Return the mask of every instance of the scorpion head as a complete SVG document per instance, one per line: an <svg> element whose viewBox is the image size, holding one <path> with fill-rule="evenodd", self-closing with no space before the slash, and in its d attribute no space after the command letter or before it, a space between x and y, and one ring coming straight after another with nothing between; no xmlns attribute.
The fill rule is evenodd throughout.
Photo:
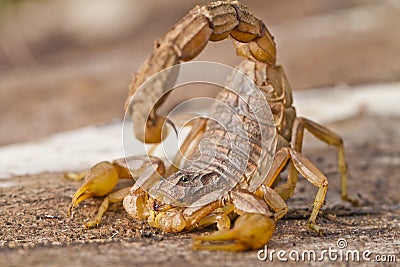
<svg viewBox="0 0 400 267"><path fill-rule="evenodd" d="M219 173L214 171L192 172L185 170L180 170L169 177L156 183L149 191L150 195L156 200L155 202L158 209L166 204L183 207L196 206L202 206L218 199L229 191L230 187L225 178Z"/></svg>

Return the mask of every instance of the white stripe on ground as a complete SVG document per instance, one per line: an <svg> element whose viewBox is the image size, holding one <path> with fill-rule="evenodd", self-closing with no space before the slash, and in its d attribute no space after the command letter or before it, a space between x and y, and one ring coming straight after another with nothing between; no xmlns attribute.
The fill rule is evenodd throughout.
<svg viewBox="0 0 400 267"><path fill-rule="evenodd" d="M322 123L326 123L348 118L362 112L366 112L370 114L374 114L380 116L400 116L400 83L394 83L392 84L382 84L359 86L351 88L344 86L339 86L334 88L318 89L304 91L298 92L294 92L294 106L296 107L298 115L312 119L317 122Z"/></svg>
<svg viewBox="0 0 400 267"><path fill-rule="evenodd" d="M52 135L37 142L23 143L5 146L0 148L0 178L6 178L14 176L47 172L54 172L78 170L85 169L102 160L109 160L123 157L122 132L122 122L99 126L92 126ZM320 123L325 123L348 118L357 114L361 111L382 116L400 116L400 83L361 86L356 88L343 87L319 89L294 93L295 106L299 115L309 118Z"/></svg>

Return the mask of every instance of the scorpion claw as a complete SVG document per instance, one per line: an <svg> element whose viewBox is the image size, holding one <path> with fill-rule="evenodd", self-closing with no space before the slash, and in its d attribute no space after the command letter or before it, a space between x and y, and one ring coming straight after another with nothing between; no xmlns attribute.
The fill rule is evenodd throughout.
<svg viewBox="0 0 400 267"><path fill-rule="evenodd" d="M118 180L118 172L112 164L108 162L100 162L92 168L86 176L84 182L80 188L76 191L70 204L68 210L68 215L72 217L72 213L74 208L81 202L86 199L93 197L105 196L114 188Z"/></svg>
<svg viewBox="0 0 400 267"><path fill-rule="evenodd" d="M193 246L194 249L203 250L214 250L241 251L262 248L270 239L275 229L275 224L274 220L263 214L254 214L248 213L241 216L237 219L233 228L228 230L220 230L212 234L196 237Z"/></svg>

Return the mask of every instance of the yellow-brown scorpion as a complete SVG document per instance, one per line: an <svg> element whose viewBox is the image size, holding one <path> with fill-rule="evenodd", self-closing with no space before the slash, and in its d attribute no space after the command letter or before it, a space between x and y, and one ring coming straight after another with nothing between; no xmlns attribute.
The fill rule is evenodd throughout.
<svg viewBox="0 0 400 267"><path fill-rule="evenodd" d="M134 157L96 164L86 173L84 183L76 192L69 208L69 212L86 198L105 196L95 220L88 222L85 227L97 227L110 202L123 201L124 208L133 218L148 221L149 225L167 232L180 232L216 224L218 231L211 234L195 237L193 249L225 250L238 251L262 248L271 238L275 229L275 222L287 213L288 207L285 201L292 196L300 174L318 189L307 226L318 233L322 230L315 220L327 194L328 179L317 167L301 154L304 130L326 143L337 148L338 166L341 177L341 196L343 200L355 203L347 194L347 168L342 137L328 129L305 118L297 117L295 109L292 105L292 90L281 66L276 65L276 47L272 36L262 21L254 16L240 1L219 1L195 7L160 40L156 43L154 51L144 63L132 81L126 106L135 122L135 136L145 143L160 143L166 136L162 129L167 119L156 112L159 105L153 104L161 98L162 91L158 90L149 91L139 96L136 104L129 105L131 98L142 84L153 75L165 69L197 57L210 40L215 42L228 38L232 39L236 47L237 54L246 59L236 68L251 79L263 94L273 115L273 125L256 123L252 114L242 113L258 102L249 93L246 103L242 103L237 95L228 90L222 90L216 98L220 101L209 110L218 120L229 124L229 116L220 110L220 102L241 113L241 123L245 125L249 147L249 156L244 158L240 149L230 149L226 146L227 140L240 142L241 134L229 133L214 120L198 119L191 124L191 130L180 148L181 153L175 157L173 165L167 169L161 159L154 157ZM198 186L222 182L238 181L230 190L209 203L187 207L173 203L187 201L194 203L198 197ZM210 165L211 156L200 152L196 147L201 139L211 140L214 145L215 154ZM145 182L139 185L112 192L120 178L134 178ZM276 142L266 152L261 143L261 131L277 134ZM283 169L288 169L286 183L276 185L276 181ZM166 193L166 183L179 186L174 195ZM268 164L259 161L262 154L271 154ZM252 188L252 179L263 179L257 188ZM201 158L197 161L183 162L182 154L189 158ZM231 79L230 83L240 83L241 79ZM244 166L243 170L238 170L238 165ZM148 117L144 111L151 110ZM164 177L164 182L159 180L160 176Z"/></svg>

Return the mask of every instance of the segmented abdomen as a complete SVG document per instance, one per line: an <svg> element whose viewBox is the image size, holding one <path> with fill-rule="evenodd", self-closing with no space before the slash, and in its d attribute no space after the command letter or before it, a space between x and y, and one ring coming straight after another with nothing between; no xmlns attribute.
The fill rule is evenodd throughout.
<svg viewBox="0 0 400 267"><path fill-rule="evenodd" d="M198 150L190 158L195 160L186 165L183 169L193 172L202 172L206 173L214 171L219 173L221 178L227 185L231 186L240 181L242 188L246 188L252 179L259 174L265 164L261 164L260 160L266 163L271 163L275 149L275 137L276 129L272 113L270 112L268 103L264 93L250 81L251 80L240 72L235 72L228 82L226 88L219 93L213 106L210 110L209 119Z"/></svg>

